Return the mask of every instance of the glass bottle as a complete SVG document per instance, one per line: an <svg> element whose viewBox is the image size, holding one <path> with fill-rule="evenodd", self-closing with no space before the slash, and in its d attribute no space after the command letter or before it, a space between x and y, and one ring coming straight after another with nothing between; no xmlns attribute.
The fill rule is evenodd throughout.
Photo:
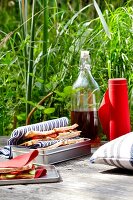
<svg viewBox="0 0 133 200"><path fill-rule="evenodd" d="M100 143L99 132L99 127L98 110L100 99L100 90L98 84L93 77L91 73L91 61L89 53L89 51L81 51L80 62L80 70L79 75L77 79L74 83L72 89L73 87L73 92L71 102L71 124L77 123L79 125L78 130L82 131L80 136L82 137L91 139L90 143L94 146L98 146L96 145Z"/></svg>

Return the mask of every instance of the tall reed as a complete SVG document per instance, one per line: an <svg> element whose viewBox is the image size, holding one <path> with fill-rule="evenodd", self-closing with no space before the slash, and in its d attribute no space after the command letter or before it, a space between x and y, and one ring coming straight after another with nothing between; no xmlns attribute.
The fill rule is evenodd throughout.
<svg viewBox="0 0 133 200"><path fill-rule="evenodd" d="M43 69L42 72L42 78L44 82L43 84L42 82L42 92L41 90L42 95L45 95L46 91L45 93L45 82L46 84L48 65L47 60L48 54L47 56L48 52L48 17L49 19L48 12L48 0L43 0L43 4L44 8L43 15L44 19L43 17L43 61L42 66L43 64L42 69Z"/></svg>
<svg viewBox="0 0 133 200"><path fill-rule="evenodd" d="M28 27L27 28L28 24L28 21L27 23L28 17L28 4L27 0L19 0L19 4L20 20L21 24L23 24L22 29L22 36L24 41L26 41L28 34L28 29L27 31ZM23 54L24 63L25 71L25 86L27 86L27 80L28 64L28 45L25 43Z"/></svg>
<svg viewBox="0 0 133 200"><path fill-rule="evenodd" d="M26 98L27 102L26 103L26 116L28 116L28 114L30 111L30 106L29 101L31 101L32 91L32 81L33 73L34 57L34 45L35 41L34 43L35 31L35 15L34 17L35 11L35 4L36 0L33 0L32 5L32 10L31 25L31 29L30 33L31 37L30 40L29 55L28 69L27 78L27 83Z"/></svg>

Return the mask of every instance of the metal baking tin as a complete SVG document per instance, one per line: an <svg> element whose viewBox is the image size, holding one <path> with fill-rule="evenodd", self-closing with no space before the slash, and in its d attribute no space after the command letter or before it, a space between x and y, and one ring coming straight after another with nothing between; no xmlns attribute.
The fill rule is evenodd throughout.
<svg viewBox="0 0 133 200"><path fill-rule="evenodd" d="M0 186L5 185L9 185L24 184L30 184L45 183L56 182L60 181L60 176L58 172L55 167L56 166L50 165L43 165L47 170L47 174L44 176L39 178L33 179L20 179L4 180L0 180Z"/></svg>
<svg viewBox="0 0 133 200"><path fill-rule="evenodd" d="M56 149L46 150L42 149L38 149L39 151L39 155L35 158L34 163L41 164L53 164L61 162L68 160L69 160L86 155L92 154L91 153L91 148L90 141L89 139L85 139L83 142L75 143L77 144L72 144L60 147L54 148ZM34 149L30 149L22 147L16 146L12 146L12 149L13 157L15 157L22 154L33 150Z"/></svg>
<svg viewBox="0 0 133 200"><path fill-rule="evenodd" d="M6 146L7 144L8 139L9 141L10 136L0 136L0 147Z"/></svg>

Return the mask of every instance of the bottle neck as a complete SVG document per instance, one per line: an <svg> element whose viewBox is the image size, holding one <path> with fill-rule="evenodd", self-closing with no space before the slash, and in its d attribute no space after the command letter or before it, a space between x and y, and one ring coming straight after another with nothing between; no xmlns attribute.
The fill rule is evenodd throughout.
<svg viewBox="0 0 133 200"><path fill-rule="evenodd" d="M80 70L78 80L77 82L80 83L76 85L82 85L84 87L88 87L93 90L93 89L96 90L94 89L99 89L99 87L93 76L91 72L91 65L90 60L86 59L81 59L80 62Z"/></svg>
<svg viewBox="0 0 133 200"><path fill-rule="evenodd" d="M90 72L91 68L91 64L90 59L86 58L85 59L84 57L80 59L80 69L81 71L86 70L89 72Z"/></svg>

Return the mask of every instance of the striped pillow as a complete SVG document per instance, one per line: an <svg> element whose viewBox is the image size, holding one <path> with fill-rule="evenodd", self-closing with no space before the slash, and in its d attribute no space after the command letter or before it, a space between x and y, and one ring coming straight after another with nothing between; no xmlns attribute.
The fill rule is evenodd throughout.
<svg viewBox="0 0 133 200"><path fill-rule="evenodd" d="M95 163L104 164L115 166L119 168L123 168L133 170L133 132L129 132L131 133L126 134L107 143L98 148L91 157L90 160L91 163Z"/></svg>

